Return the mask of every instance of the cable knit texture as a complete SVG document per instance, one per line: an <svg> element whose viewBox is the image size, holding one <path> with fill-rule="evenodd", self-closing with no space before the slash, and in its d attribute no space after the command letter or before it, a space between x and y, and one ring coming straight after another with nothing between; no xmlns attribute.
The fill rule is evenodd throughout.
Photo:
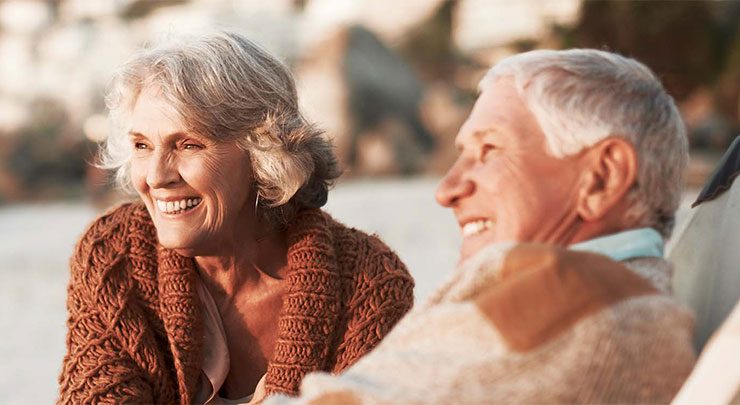
<svg viewBox="0 0 740 405"><path fill-rule="evenodd" d="M203 331L202 312L196 289L196 270L193 260L158 245L154 226L143 204L125 204L102 216L90 226L78 243L70 262L71 276L68 292L67 353L63 360L58 403L190 403L199 378ZM404 265L393 252L378 239L342 225L320 210L309 209L299 212L288 228L288 292L284 295L274 356L268 364L266 386L268 393L296 394L303 375L316 370L339 372L370 351L411 307L413 282Z"/></svg>

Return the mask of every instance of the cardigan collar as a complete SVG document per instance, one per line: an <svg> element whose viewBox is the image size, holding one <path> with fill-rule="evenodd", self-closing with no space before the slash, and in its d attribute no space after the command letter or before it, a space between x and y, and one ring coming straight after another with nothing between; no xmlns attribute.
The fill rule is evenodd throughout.
<svg viewBox="0 0 740 405"><path fill-rule="evenodd" d="M333 339L339 319L341 300L341 283L335 250L335 242L330 228L333 221L329 216L318 209L306 209L299 212L287 229L288 254L287 260L289 268L287 279L289 285L284 297L279 323L279 331L273 358L268 365L265 386L268 394L278 392L297 394L300 380L309 372L326 369Z"/></svg>
<svg viewBox="0 0 740 405"><path fill-rule="evenodd" d="M284 297L278 325L279 330L273 357L268 364L265 386L268 394L274 392L297 393L300 379L307 373L324 369L331 350L331 343L339 319L341 284L330 226L332 221L328 215L317 209L305 209L297 213L287 230L288 251L287 255L288 273L287 277L288 289ZM193 259L182 256L174 251L160 246L158 250L158 283L160 298L160 311L177 371L178 386L182 403L191 403L200 372L203 330L202 309L197 293L197 270Z"/></svg>
<svg viewBox="0 0 740 405"><path fill-rule="evenodd" d="M181 404L187 404L191 403L196 388L200 370L203 330L202 309L197 293L196 279L197 273L193 260L178 254L174 251L160 246L158 250L158 285L160 297L160 314L163 321L174 362L180 396Z"/></svg>

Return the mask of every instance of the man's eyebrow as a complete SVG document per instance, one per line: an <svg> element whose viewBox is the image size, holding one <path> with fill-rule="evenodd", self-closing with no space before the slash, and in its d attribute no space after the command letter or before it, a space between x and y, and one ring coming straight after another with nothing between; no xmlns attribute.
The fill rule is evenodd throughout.
<svg viewBox="0 0 740 405"><path fill-rule="evenodd" d="M472 136L478 140L488 135L491 135L500 133L500 132L497 128L493 127L483 129L479 130L473 132Z"/></svg>

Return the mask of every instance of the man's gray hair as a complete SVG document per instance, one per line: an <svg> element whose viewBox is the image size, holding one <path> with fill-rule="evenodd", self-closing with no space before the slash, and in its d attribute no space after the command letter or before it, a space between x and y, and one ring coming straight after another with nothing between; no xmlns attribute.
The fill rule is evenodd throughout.
<svg viewBox="0 0 740 405"><path fill-rule="evenodd" d="M307 121L299 110L295 82L287 67L259 46L240 34L222 31L195 38L170 38L155 46L142 50L120 68L113 77L106 99L114 129L108 138L102 151L102 167L116 170L116 180L123 189L132 190L129 167L133 150L126 133L132 110L140 93L147 87L155 87L177 111L189 131L222 142L233 142L249 154L260 204L268 217L281 223L289 221L297 209L307 206L320 207L326 202L328 189L340 172L331 144L323 138L323 132Z"/></svg>
<svg viewBox="0 0 740 405"><path fill-rule="evenodd" d="M479 84L481 92L498 77L512 77L520 97L533 114L545 135L549 153L556 157L563 157L575 154L609 137L618 137L628 140L634 147L638 157L638 172L635 184L626 197L632 201L632 209L626 214L642 225L653 227L668 238L672 230L676 211L682 195L684 173L688 164L688 147L685 127L673 100L650 69L633 59L603 51L587 49L558 50L537 50L508 57L492 67Z"/></svg>

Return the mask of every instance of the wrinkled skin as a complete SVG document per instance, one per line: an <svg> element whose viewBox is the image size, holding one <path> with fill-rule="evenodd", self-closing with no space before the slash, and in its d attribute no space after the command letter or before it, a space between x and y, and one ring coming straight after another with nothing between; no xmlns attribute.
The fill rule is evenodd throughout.
<svg viewBox="0 0 740 405"><path fill-rule="evenodd" d="M254 205L246 203L255 199L249 186L252 176L248 155L232 143L220 143L187 131L174 108L158 95L155 89L147 88L140 95L132 112L130 137L134 150L131 166L131 175L134 186L144 202L155 224L160 243L167 248L175 249L189 256L218 254L234 247L235 241L245 241L248 230L243 226L256 224ZM163 200L188 198L201 197L202 203L190 211L177 215L168 214L158 209L155 199Z"/></svg>
<svg viewBox="0 0 740 405"><path fill-rule="evenodd" d="M278 334L277 322L287 285L285 281L287 246L284 232L261 222L256 212L252 173L248 154L232 143L220 142L189 132L177 112L159 93L156 88L145 88L138 97L132 112L129 135L133 150L133 156L130 163L132 183L151 215L161 245L195 259L201 279L217 306L225 332L231 362L222 393L228 397L243 397L253 392L259 380L266 372L268 361L272 357ZM174 214L162 211L155 200L178 200L201 197L201 203L192 210Z"/></svg>
<svg viewBox="0 0 740 405"><path fill-rule="evenodd" d="M438 203L453 210L460 226L462 236L461 261L471 256L488 244L505 241L542 243L567 245L632 226L620 220L624 207L621 200L634 181L636 169L636 157L631 145L617 138L609 138L575 155L559 158L550 155L547 149L545 136L533 115L523 103L510 77L499 77L483 91L456 137L457 160L442 180L435 195Z"/></svg>

